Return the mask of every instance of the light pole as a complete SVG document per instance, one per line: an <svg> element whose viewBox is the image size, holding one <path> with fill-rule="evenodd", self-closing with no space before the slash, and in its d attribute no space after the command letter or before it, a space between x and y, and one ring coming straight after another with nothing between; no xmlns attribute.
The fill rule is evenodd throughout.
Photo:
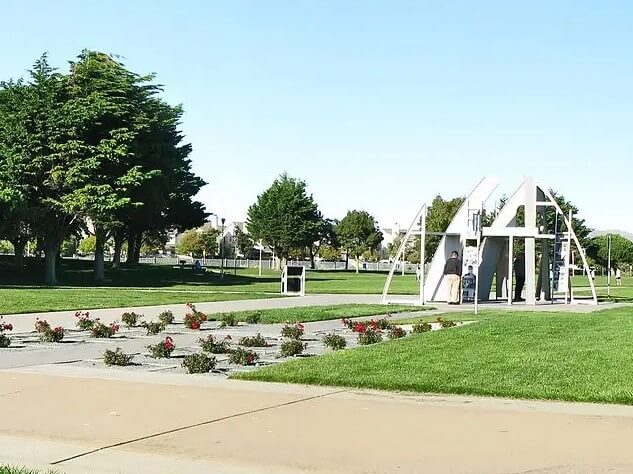
<svg viewBox="0 0 633 474"><path fill-rule="evenodd" d="M224 232L225 218L221 218L221 225L222 223L221 232L221 241L220 245L221 263L221 278L223 278L224 274Z"/></svg>
<svg viewBox="0 0 633 474"><path fill-rule="evenodd" d="M610 296L610 292L611 270L611 253L612 237L610 233L607 237L608 245L608 252L607 273L607 293L608 299Z"/></svg>

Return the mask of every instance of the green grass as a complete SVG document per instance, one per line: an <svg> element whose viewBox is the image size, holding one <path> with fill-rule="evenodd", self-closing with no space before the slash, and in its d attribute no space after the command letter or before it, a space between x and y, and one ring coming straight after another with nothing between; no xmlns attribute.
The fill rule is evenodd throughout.
<svg viewBox="0 0 633 474"><path fill-rule="evenodd" d="M153 305L236 300L273 297L273 295L258 293L233 293L211 292L177 292L146 289L136 289L104 288L0 288L0 314L9 314L71 310L126 307L133 306L149 306Z"/></svg>
<svg viewBox="0 0 633 474"><path fill-rule="evenodd" d="M44 471L32 469L21 467L19 468L14 466L4 465L0 465L0 474L59 474L59 471L54 471L50 470Z"/></svg>
<svg viewBox="0 0 633 474"><path fill-rule="evenodd" d="M633 308L621 308L590 314L519 312L482 312L477 323L457 328L410 336L406 338L290 362L234 376L242 379L419 392L465 394L542 399L633 404Z"/></svg>
<svg viewBox="0 0 633 474"><path fill-rule="evenodd" d="M370 316L375 316L405 312L422 311L434 309L430 307L418 308L401 305L393 305L387 306L383 305L363 304L343 304L339 305L298 307L278 309L274 309L255 311L242 311L229 313L236 317L240 321L246 321L250 316L260 314L259 323L269 324L289 322L308 322L347 318Z"/></svg>
<svg viewBox="0 0 633 474"><path fill-rule="evenodd" d="M55 287L43 286L39 276L42 272L31 260L28 270L21 274L13 271L6 259L0 259L0 314L105 308L110 307L142 306L175 303L217 301L271 297L279 294L280 272L266 269L260 277L255 269L239 269L235 274L229 269L221 279L216 269L203 275L195 274L191 271L162 265L141 265L116 269L108 268L106 275L108 279L107 283L95 286L90 262L66 260L61 264L59 285ZM354 294L381 294L387 275L385 272L323 271L307 271L307 294L325 293ZM417 294L418 284L413 274L401 275L396 273L392 283L391 294ZM612 295L620 301L633 301L633 278L625 278L623 287L612 290ZM606 289L602 287L606 280L599 277L596 283L600 286L599 295L606 298ZM574 286L578 288L588 283L585 277L575 277Z"/></svg>

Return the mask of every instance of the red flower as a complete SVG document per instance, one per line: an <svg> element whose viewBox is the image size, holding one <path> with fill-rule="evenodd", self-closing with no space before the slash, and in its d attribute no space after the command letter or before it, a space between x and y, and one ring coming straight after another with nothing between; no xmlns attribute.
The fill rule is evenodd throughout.
<svg viewBox="0 0 633 474"><path fill-rule="evenodd" d="M364 323L360 322L359 322L355 324L353 328L353 331L358 333L362 333L366 332L367 327L366 326Z"/></svg>
<svg viewBox="0 0 633 474"><path fill-rule="evenodd" d="M229 335L228 335L224 337L226 338L224 339L228 340L232 340L232 337Z"/></svg>
<svg viewBox="0 0 633 474"><path fill-rule="evenodd" d="M299 329L302 330L304 329L304 325L300 323L299 323L295 326Z"/></svg>
<svg viewBox="0 0 633 474"><path fill-rule="evenodd" d="M54 332L60 334L58 333L63 333L64 331L63 327L59 326L54 328Z"/></svg>
<svg viewBox="0 0 633 474"><path fill-rule="evenodd" d="M171 337L167 336L163 344L166 350L171 352L174 348L175 346Z"/></svg>
<svg viewBox="0 0 633 474"><path fill-rule="evenodd" d="M12 324L8 323L3 325L3 329L9 331L13 330L13 328Z"/></svg>
<svg viewBox="0 0 633 474"><path fill-rule="evenodd" d="M200 329L201 324L197 321L192 321L190 325L191 325L191 329L197 330Z"/></svg>
<svg viewBox="0 0 633 474"><path fill-rule="evenodd" d="M379 328L378 322L374 320L372 320L371 319L370 324L373 330L378 330Z"/></svg>

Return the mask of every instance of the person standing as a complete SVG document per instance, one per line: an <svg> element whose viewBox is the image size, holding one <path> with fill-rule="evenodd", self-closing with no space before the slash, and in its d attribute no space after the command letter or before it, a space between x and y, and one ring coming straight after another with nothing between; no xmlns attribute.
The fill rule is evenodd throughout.
<svg viewBox="0 0 633 474"><path fill-rule="evenodd" d="M523 290L525 282L525 255L522 251L515 259L513 267L515 275L516 280L515 285L514 297L514 301L526 301L522 297Z"/></svg>
<svg viewBox="0 0 633 474"><path fill-rule="evenodd" d="M615 272L616 285L619 286L623 285L622 284L622 276L620 268L618 267Z"/></svg>
<svg viewBox="0 0 633 474"><path fill-rule="evenodd" d="M444 268L444 276L446 277L448 284L448 304L457 305L460 303L460 285L462 269L462 265L457 251L453 251L450 258L446 262Z"/></svg>

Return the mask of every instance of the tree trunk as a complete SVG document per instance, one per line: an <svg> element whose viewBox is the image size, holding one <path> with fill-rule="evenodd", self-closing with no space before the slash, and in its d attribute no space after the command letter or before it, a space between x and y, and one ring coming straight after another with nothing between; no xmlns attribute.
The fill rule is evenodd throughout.
<svg viewBox="0 0 633 474"><path fill-rule="evenodd" d="M95 235L96 239L95 244L94 275L95 282L100 283L105 281L105 274L104 253L106 237L104 231L96 226L95 227Z"/></svg>
<svg viewBox="0 0 633 474"><path fill-rule="evenodd" d="M140 233L136 235L136 236L134 248L133 263L138 265L140 258L140 248L141 250L143 236L142 233Z"/></svg>
<svg viewBox="0 0 633 474"><path fill-rule="evenodd" d="M347 251L346 253L345 266L345 270L348 271L349 269L349 254Z"/></svg>
<svg viewBox="0 0 633 474"><path fill-rule="evenodd" d="M44 251L45 253L45 281L47 285L56 285L58 281L56 267L59 250L60 245L59 242L51 242L46 244Z"/></svg>
<svg viewBox="0 0 633 474"><path fill-rule="evenodd" d="M309 247L310 257L310 266L311 270L315 270L315 251L313 247L311 246Z"/></svg>
<svg viewBox="0 0 633 474"><path fill-rule="evenodd" d="M20 239L18 239L11 241L14 248L14 256L15 254L14 262L14 266L17 271L20 272L24 269L24 251L26 244L26 242Z"/></svg>
<svg viewBox="0 0 633 474"><path fill-rule="evenodd" d="M114 254L112 264L112 268L116 268L120 267L121 263L121 256L124 237L122 234L115 234L114 239Z"/></svg>
<svg viewBox="0 0 633 474"><path fill-rule="evenodd" d="M356 271L357 275L359 272L360 256L356 256L355 259L355 263Z"/></svg>
<svg viewBox="0 0 633 474"><path fill-rule="evenodd" d="M127 233L127 253L126 262L128 265L133 263L134 257L136 237L136 234L131 231Z"/></svg>

